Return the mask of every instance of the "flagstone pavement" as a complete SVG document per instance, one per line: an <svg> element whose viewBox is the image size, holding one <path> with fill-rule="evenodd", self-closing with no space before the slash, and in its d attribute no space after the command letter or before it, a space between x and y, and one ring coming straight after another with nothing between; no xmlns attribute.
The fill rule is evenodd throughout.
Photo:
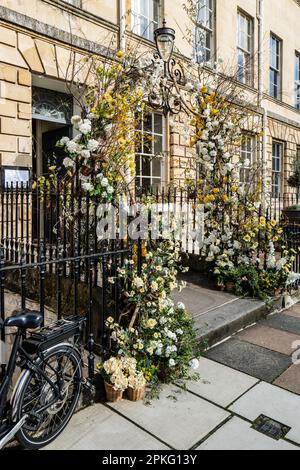
<svg viewBox="0 0 300 470"><path fill-rule="evenodd" d="M185 390L178 384L165 386L159 399L147 406L140 402L135 403L125 400L112 404L96 404L76 414L64 432L48 449L139 450L207 450L231 449L293 450L300 450L300 366L297 362L300 345L300 304L284 312L277 313L242 331L206 352L199 365L200 381L188 383ZM253 423L261 414L286 426L284 438L277 440L253 428Z"/></svg>

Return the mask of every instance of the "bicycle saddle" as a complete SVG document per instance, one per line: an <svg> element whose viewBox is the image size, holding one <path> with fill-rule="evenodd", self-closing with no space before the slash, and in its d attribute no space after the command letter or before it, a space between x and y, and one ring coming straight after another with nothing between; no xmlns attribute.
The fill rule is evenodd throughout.
<svg viewBox="0 0 300 470"><path fill-rule="evenodd" d="M20 312L19 314L9 317L4 321L4 326L7 327L16 327L24 329L35 329L41 326L43 319L42 315L37 311L23 311L25 312Z"/></svg>

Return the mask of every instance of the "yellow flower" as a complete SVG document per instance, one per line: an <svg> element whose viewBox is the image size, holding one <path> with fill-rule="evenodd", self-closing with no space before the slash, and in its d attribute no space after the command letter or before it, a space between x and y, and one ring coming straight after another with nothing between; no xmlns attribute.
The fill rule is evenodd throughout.
<svg viewBox="0 0 300 470"><path fill-rule="evenodd" d="M274 236L273 241L276 242L279 240L278 236Z"/></svg>
<svg viewBox="0 0 300 470"><path fill-rule="evenodd" d="M207 86L203 86L201 89L201 93L203 94L207 94L208 92L208 87Z"/></svg>
<svg viewBox="0 0 300 470"><path fill-rule="evenodd" d="M37 182L33 182L32 187L33 190L37 188Z"/></svg>
<svg viewBox="0 0 300 470"><path fill-rule="evenodd" d="M55 171L56 167L55 165L51 166L49 168L50 171Z"/></svg>
<svg viewBox="0 0 300 470"><path fill-rule="evenodd" d="M152 329L156 326L157 322L155 319L149 319L147 322L147 326L151 329Z"/></svg>
<svg viewBox="0 0 300 470"><path fill-rule="evenodd" d="M118 59L122 60L122 58L123 60L125 56L125 52L120 50L119 50L116 55Z"/></svg>
<svg viewBox="0 0 300 470"><path fill-rule="evenodd" d="M220 190L219 188L213 188L212 192L213 190L213 193L217 194L221 191Z"/></svg>
<svg viewBox="0 0 300 470"><path fill-rule="evenodd" d="M251 240L250 236L249 235L245 235L243 238L244 241L246 242L250 242Z"/></svg>
<svg viewBox="0 0 300 470"><path fill-rule="evenodd" d="M223 197L222 198L224 203L228 203L229 201L229 199L227 195L223 195Z"/></svg>
<svg viewBox="0 0 300 470"><path fill-rule="evenodd" d="M219 114L219 110L217 109L212 109L211 112L212 115L215 116Z"/></svg>
<svg viewBox="0 0 300 470"><path fill-rule="evenodd" d="M233 192L235 192L239 189L238 188L237 186L232 186L232 188L231 188Z"/></svg>
<svg viewBox="0 0 300 470"><path fill-rule="evenodd" d="M113 323L114 321L113 317L108 317L107 320L108 323Z"/></svg>

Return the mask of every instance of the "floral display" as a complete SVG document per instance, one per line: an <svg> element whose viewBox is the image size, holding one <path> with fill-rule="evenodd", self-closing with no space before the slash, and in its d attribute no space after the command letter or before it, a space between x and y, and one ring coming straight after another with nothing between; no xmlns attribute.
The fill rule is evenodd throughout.
<svg viewBox="0 0 300 470"><path fill-rule="evenodd" d="M127 303L125 308L128 312L128 306L133 305L124 318L122 314L118 323L111 316L107 320L106 325L109 330L118 355L134 357L144 373L147 381L154 383L160 380L166 381L176 378L189 376L191 369L197 368L197 355L199 355L199 347L196 340L196 334L193 322L183 303L174 303L169 296L174 288L183 289L184 283L178 283L176 279L180 260L179 248L176 243L166 239L154 246L152 251L148 251L143 247L143 253L145 261L142 267L142 273L138 275L134 260L128 262L127 267L118 273L131 288L127 295Z"/></svg>
<svg viewBox="0 0 300 470"><path fill-rule="evenodd" d="M275 290L284 288L294 260L295 252L286 248L284 228L275 220L271 220L263 214L260 202L260 187L257 169L253 168L249 176L249 184L245 185L240 179L241 169L249 166L249 162L241 159L238 152L244 137L241 131L249 120L249 111L242 108L237 109L220 91L216 92L204 85L196 94L193 117L191 123L196 128L191 138L191 145L196 146L197 152L196 160L199 173L199 178L196 183L198 203L204 205L204 236L201 257L221 288L227 284L234 285L236 290L241 294L263 297L272 296ZM186 183L195 188L195 183L187 179ZM230 98L234 101L234 95Z"/></svg>

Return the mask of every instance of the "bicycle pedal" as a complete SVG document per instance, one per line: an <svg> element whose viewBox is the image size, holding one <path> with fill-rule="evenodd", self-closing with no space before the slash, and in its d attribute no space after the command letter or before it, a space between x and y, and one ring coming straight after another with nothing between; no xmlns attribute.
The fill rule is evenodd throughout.
<svg viewBox="0 0 300 470"><path fill-rule="evenodd" d="M83 387L91 391L95 390L94 389L94 386L88 379L84 378L83 377L81 383Z"/></svg>

